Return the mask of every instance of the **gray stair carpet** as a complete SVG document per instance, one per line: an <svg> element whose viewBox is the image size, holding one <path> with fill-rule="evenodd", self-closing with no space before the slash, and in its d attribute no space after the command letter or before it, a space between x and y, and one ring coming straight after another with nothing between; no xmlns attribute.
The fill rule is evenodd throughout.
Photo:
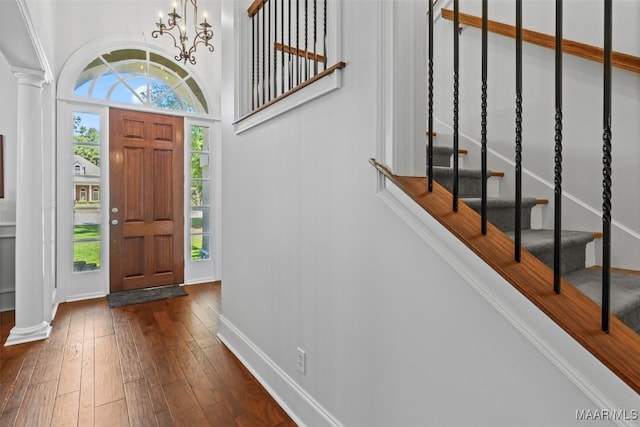
<svg viewBox="0 0 640 427"><path fill-rule="evenodd" d="M513 231L515 228L515 199L487 198L487 220L504 232ZM531 209L538 204L538 200L534 198L522 198L521 209L522 216L521 220L522 228L526 229L530 228L531 220ZM463 202L480 214L482 201L481 198L464 198Z"/></svg>
<svg viewBox="0 0 640 427"><path fill-rule="evenodd" d="M593 233L578 231L571 231L563 230L561 234L561 252L562 256L561 269L561 274L563 275L569 272L585 268L586 262L586 244L594 240ZM553 230L534 230L528 229L522 231L522 246L542 261L551 268L553 268L554 240L554 234ZM507 235L514 238L514 232L506 232Z"/></svg>
<svg viewBox="0 0 640 427"><path fill-rule="evenodd" d="M481 197L482 192L481 179L481 170L463 169L459 169L458 174L458 195L462 198L466 198ZM450 191L453 189L453 168L449 167L434 166L433 171L433 177L438 183ZM488 175L492 174L489 170Z"/></svg>
<svg viewBox="0 0 640 427"><path fill-rule="evenodd" d="M602 273L598 270L586 269L586 245L595 239L592 232L563 230L561 234L561 273L564 278L581 290L596 303L601 304ZM617 273L611 273L611 312L631 328L640 334L640 275ZM537 198L522 198L522 216L521 220L522 232L522 246L552 269L553 267L554 245L554 230L531 230L531 210L537 203ZM487 220L513 239L515 227L515 199L489 198L487 202ZM478 213L481 208L481 170L459 169L459 198ZM433 146L434 179L451 192L453 185L453 170L451 166L452 146ZM490 172L486 176L492 176Z"/></svg>
<svg viewBox="0 0 640 427"><path fill-rule="evenodd" d="M630 274L619 272L612 272L610 280L611 288L610 309L622 322L640 334L640 276L636 274ZM570 282L595 302L601 305L602 297L602 271L599 269L583 269L566 274L564 278Z"/></svg>

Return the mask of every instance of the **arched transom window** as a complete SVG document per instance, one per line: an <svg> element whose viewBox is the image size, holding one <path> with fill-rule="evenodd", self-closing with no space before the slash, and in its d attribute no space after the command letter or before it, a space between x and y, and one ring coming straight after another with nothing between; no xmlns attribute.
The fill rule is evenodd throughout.
<svg viewBox="0 0 640 427"><path fill-rule="evenodd" d="M94 99L112 103L119 103L148 106L161 109L201 113L208 113L208 108L203 92L189 72L173 61L155 53L137 49L123 49L108 52L97 57L86 66L80 74L74 86L74 96Z"/></svg>

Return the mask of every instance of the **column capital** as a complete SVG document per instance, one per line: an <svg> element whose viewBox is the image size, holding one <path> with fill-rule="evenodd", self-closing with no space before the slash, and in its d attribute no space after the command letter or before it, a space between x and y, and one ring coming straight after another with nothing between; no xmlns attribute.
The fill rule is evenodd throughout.
<svg viewBox="0 0 640 427"><path fill-rule="evenodd" d="M45 75L44 71L17 67L12 67L12 72L18 81L18 85L25 85L32 86L38 88L42 88L43 84L45 80Z"/></svg>

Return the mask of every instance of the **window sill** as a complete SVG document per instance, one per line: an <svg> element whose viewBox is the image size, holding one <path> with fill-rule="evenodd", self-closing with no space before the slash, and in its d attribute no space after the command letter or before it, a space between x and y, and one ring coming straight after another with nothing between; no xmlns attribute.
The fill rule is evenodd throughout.
<svg viewBox="0 0 640 427"><path fill-rule="evenodd" d="M339 71L347 65L343 62L339 62L326 70L268 102L257 109L238 119L233 123L235 127L235 134L239 134L314 99L333 91L341 87L341 75Z"/></svg>

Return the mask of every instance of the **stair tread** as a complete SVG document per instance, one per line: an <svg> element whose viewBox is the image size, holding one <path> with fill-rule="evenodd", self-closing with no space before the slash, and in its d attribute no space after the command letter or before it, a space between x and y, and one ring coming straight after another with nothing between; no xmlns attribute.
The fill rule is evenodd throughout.
<svg viewBox="0 0 640 427"><path fill-rule="evenodd" d="M488 208L497 209L510 209L515 207L515 199L499 198L487 198L487 204ZM482 198L463 198L462 200L469 206L475 209L480 209L482 202ZM539 199L527 197L525 199L523 196L521 205L523 209L530 208L537 205L539 203Z"/></svg>
<svg viewBox="0 0 640 427"><path fill-rule="evenodd" d="M553 249L554 239L554 230L550 230L544 229L540 230L530 229L522 230L522 246L533 252L542 250ZM570 246L583 245L594 240L593 232L562 230L561 235L561 245L564 247ZM514 231L504 233L513 238L514 236Z"/></svg>
<svg viewBox="0 0 640 427"><path fill-rule="evenodd" d="M434 177L441 176L445 177L452 176L454 169L450 167L442 166L433 166ZM477 169L460 168L458 171L458 175L461 177L481 177L481 170ZM497 172L487 170L487 176L491 176Z"/></svg>
<svg viewBox="0 0 640 427"><path fill-rule="evenodd" d="M433 148L433 153L436 154L453 154L454 150L452 146L446 146L434 145ZM458 153L464 155L468 154L468 150L464 149L458 149Z"/></svg>
<svg viewBox="0 0 640 427"><path fill-rule="evenodd" d="M637 274L612 271L610 276L611 290L611 311L621 318L629 313L640 309L640 278ZM600 304L602 296L602 271L598 269L586 269L568 273L565 278L589 297L595 302ZM635 325L636 330L640 325Z"/></svg>

